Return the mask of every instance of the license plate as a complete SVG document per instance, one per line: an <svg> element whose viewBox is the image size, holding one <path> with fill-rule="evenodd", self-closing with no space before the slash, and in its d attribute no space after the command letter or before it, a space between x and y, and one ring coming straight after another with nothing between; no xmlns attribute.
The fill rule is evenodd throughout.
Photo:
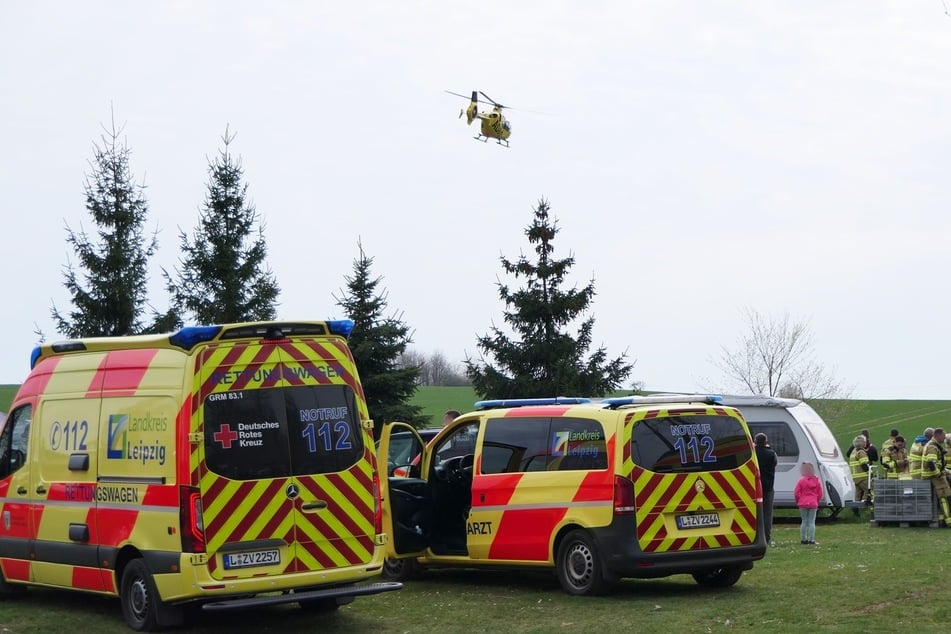
<svg viewBox="0 0 951 634"><path fill-rule="evenodd" d="M280 563L280 554L278 549L246 552L229 553L224 555L224 569L230 569L245 568L249 567L266 566Z"/></svg>
<svg viewBox="0 0 951 634"><path fill-rule="evenodd" d="M712 527L718 527L720 524L718 513L705 513L703 514L680 515L676 518L678 529L686 529Z"/></svg>

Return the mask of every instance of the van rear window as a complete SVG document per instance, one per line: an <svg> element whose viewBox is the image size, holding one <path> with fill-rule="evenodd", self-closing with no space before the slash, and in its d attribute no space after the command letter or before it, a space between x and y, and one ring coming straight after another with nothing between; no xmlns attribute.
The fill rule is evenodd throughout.
<svg viewBox="0 0 951 634"><path fill-rule="evenodd" d="M206 464L212 472L234 480L246 480L337 472L347 469L358 461L364 454L363 438L353 392L347 385L305 385L268 389L238 390L209 394L204 403L204 443Z"/></svg>
<svg viewBox="0 0 951 634"><path fill-rule="evenodd" d="M749 461L752 456L751 441L739 420L729 416L690 415L654 418L637 421L632 432L632 460L643 468L660 473L705 472L731 470Z"/></svg>

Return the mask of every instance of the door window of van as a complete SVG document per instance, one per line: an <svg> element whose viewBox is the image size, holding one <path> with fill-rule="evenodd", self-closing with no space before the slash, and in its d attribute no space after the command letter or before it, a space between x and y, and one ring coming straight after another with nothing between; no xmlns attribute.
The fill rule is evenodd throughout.
<svg viewBox="0 0 951 634"><path fill-rule="evenodd" d="M349 386L329 385L307 385L281 388L232 391L209 394L204 403L205 462L211 471L234 480L248 480L342 471L356 463L364 453L363 440L353 393Z"/></svg>
<svg viewBox="0 0 951 634"><path fill-rule="evenodd" d="M14 411L9 416L0 438L0 478L4 478L20 469L26 462L32 414L32 408L29 404Z"/></svg>
<svg viewBox="0 0 951 634"><path fill-rule="evenodd" d="M541 418L527 417L488 419L483 440L481 474L562 470L586 470L607 468L606 438L601 424L596 420L569 417Z"/></svg>
<svg viewBox="0 0 951 634"><path fill-rule="evenodd" d="M770 448L774 450L779 457L789 457L798 458L799 454L798 443L789 425L783 422L757 422L748 424L751 434L764 433L766 434Z"/></svg>
<svg viewBox="0 0 951 634"><path fill-rule="evenodd" d="M693 415L654 418L637 421L632 432L632 458L635 464L652 471L662 473L702 472L731 470L750 460L752 456L750 440L740 421L730 416L697 416Z"/></svg>
<svg viewBox="0 0 951 634"><path fill-rule="evenodd" d="M538 418L526 417L517 418L491 419L487 421L482 450L481 473L486 474L508 473L545 470L547 466L549 418Z"/></svg>

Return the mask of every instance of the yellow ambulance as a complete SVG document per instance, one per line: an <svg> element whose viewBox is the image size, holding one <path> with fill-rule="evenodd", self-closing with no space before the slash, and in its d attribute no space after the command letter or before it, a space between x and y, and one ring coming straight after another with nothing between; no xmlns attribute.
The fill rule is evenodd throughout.
<svg viewBox="0 0 951 634"><path fill-rule="evenodd" d="M354 323L345 320L322 322L273 322L185 328L171 335L87 339L43 345L33 350L32 371L17 393L0 435L0 592L11 592L29 584L117 595L129 627L143 632L182 623L184 603L201 602L206 610L295 602L314 610L332 609L356 596L399 589L400 583L358 583L380 574L384 557L380 492L372 435L364 394L346 340Z"/></svg>
<svg viewBox="0 0 951 634"><path fill-rule="evenodd" d="M605 593L619 578L651 578L687 573L703 586L730 587L765 554L761 484L749 430L737 409L720 405L718 397L694 396L618 397L597 402L567 398L477 402L477 411L457 418L425 446L410 426L399 422L384 427L377 456L389 471L383 485L384 527L390 535L384 578L405 579L421 566L510 566L554 569L565 592L576 595ZM392 437L416 436L417 445L402 465L390 449Z"/></svg>

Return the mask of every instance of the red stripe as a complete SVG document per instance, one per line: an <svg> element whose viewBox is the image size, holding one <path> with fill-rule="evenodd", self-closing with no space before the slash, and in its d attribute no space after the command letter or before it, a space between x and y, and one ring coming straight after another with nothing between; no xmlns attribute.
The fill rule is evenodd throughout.
<svg viewBox="0 0 951 634"><path fill-rule="evenodd" d="M268 362L268 361L275 351L275 348L271 345L261 345L260 349L257 351L251 361L244 366L244 371L238 376L234 382L228 389L234 391L245 389L252 379L254 374L254 370ZM275 362L276 375L280 377L279 363Z"/></svg>
<svg viewBox="0 0 951 634"><path fill-rule="evenodd" d="M128 509L108 508L98 507L96 514L96 526L100 544L106 546L119 546L128 540L139 516L139 512L133 508Z"/></svg>
<svg viewBox="0 0 951 634"><path fill-rule="evenodd" d="M261 530L261 535L272 535L285 520L292 511L293 507L290 503L286 504L282 504L279 508L278 511L274 513L268 522ZM294 527L292 521L291 534L292 540ZM288 543L292 543L290 541L284 540Z"/></svg>
<svg viewBox="0 0 951 634"><path fill-rule="evenodd" d="M336 489L344 493L347 500L354 510L372 526L373 514L373 502L372 497L366 495L362 496L355 490L350 487L339 474L328 474L327 479L329 484ZM352 534L356 535L366 532L366 529L361 529L348 513L346 519L340 518L345 525L349 524L348 528L352 528ZM363 488L364 492L369 488Z"/></svg>
<svg viewBox="0 0 951 634"><path fill-rule="evenodd" d="M38 396L44 393L51 379L62 356L53 356L40 361L31 372L24 383L18 391L16 396L13 402L16 404L23 399L33 396Z"/></svg>
<svg viewBox="0 0 951 634"><path fill-rule="evenodd" d="M0 559L0 567L2 567L4 577L9 580L30 581L30 562L26 560L4 559Z"/></svg>
<svg viewBox="0 0 951 634"><path fill-rule="evenodd" d="M99 568L90 568L74 566L72 570L72 578L71 587L78 589L100 591L104 591L102 575Z"/></svg>
<svg viewBox="0 0 951 634"><path fill-rule="evenodd" d="M307 491L321 500L328 501L329 506L318 514L300 512L301 519L315 526L319 525L324 520L316 521L320 515L329 512L335 519L341 523L346 531L351 535L365 534L368 530L372 530L372 510L366 505L366 501L358 498L346 485L336 487L347 497L347 503L359 512L368 525L361 528L357 522L344 510L338 506L329 502L330 496L315 482L305 479L301 479L301 483ZM333 533L336 538L344 536Z"/></svg>
<svg viewBox="0 0 951 634"><path fill-rule="evenodd" d="M488 555L489 559L545 561L553 555L549 551L549 542L556 526L564 517L567 511L567 507L546 509L506 511L500 521Z"/></svg>
<svg viewBox="0 0 951 634"><path fill-rule="evenodd" d="M208 378L202 382L199 392L199 398L194 401L194 412L203 403L205 398L209 393L213 392L216 384L215 378L216 370L208 367ZM247 348L247 344L235 344L226 354L224 358L215 368L229 368L237 361ZM196 365L196 371L200 368L205 370L205 365L212 355L214 351L210 349L203 353L201 359Z"/></svg>
<svg viewBox="0 0 951 634"><path fill-rule="evenodd" d="M608 500L613 501L614 489L613 469L607 471L596 471L588 472L584 477L580 485L573 498L573 502L589 501ZM610 451L608 455L613 455Z"/></svg>
<svg viewBox="0 0 951 634"><path fill-rule="evenodd" d="M102 359L86 391L86 398L95 398L101 396L102 387L106 371L108 357L107 353Z"/></svg>
<svg viewBox="0 0 951 634"><path fill-rule="evenodd" d="M178 507L180 503L178 487L173 485L149 485L146 490L142 503L143 505L150 506Z"/></svg>
<svg viewBox="0 0 951 634"><path fill-rule="evenodd" d="M527 406L525 407L517 407L510 409L506 412L505 417L556 417L561 416L570 409L571 406Z"/></svg>
<svg viewBox="0 0 951 634"><path fill-rule="evenodd" d="M282 491L287 481L283 479L275 479L269 483L263 494L258 498L252 506L244 511L242 519L226 539L225 542L270 538L271 534L261 532L254 534L248 533L253 523L259 519L266 510L269 502L279 495L283 495ZM284 502L281 506L290 506L289 502Z"/></svg>
<svg viewBox="0 0 951 634"><path fill-rule="evenodd" d="M242 482L239 486L238 490L226 501L224 505L215 516L213 520L206 525L206 534L210 540L216 539L224 524L234 513L240 513L240 506L245 503L248 496L254 488L254 482ZM203 500L203 508L209 508L212 502L216 500L218 496L210 496L207 506ZM224 482L224 478L218 478L215 483Z"/></svg>
<svg viewBox="0 0 951 634"><path fill-rule="evenodd" d="M337 567L335 563L323 549L313 542L298 542L298 548L301 548L317 560L319 566L324 569ZM298 571L305 571L310 568L301 560L298 564Z"/></svg>
<svg viewBox="0 0 951 634"><path fill-rule="evenodd" d="M115 396L130 396L135 394L159 349L137 349L135 350L120 350L109 352L106 357L104 365L107 370L102 380L102 390L104 395ZM91 390L95 384L95 378L90 388Z"/></svg>

